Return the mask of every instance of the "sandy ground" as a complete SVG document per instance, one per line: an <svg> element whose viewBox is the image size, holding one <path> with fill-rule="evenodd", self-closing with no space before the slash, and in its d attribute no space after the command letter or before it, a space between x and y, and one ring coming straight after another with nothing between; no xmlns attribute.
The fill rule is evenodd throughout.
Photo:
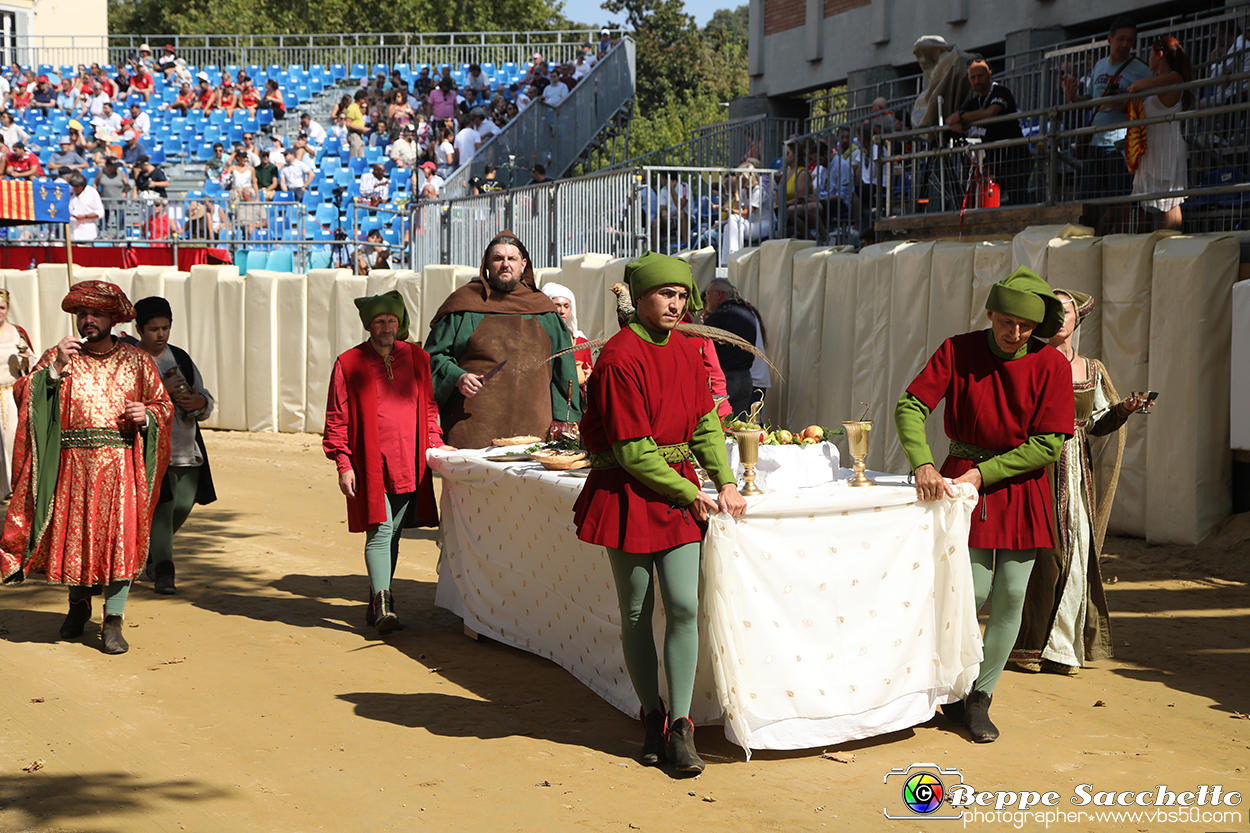
<svg viewBox="0 0 1250 833"><path fill-rule="evenodd" d="M1065 811L1076 784L1093 784L1095 790L1194 790L1202 783L1250 793L1250 719L1248 650L1250 524L1241 515L1205 548L1148 547L1138 540L1110 539L1105 569L1118 654L1073 678L1008 672L999 686L993 714L1004 734L996 744L974 745L940 717L909 731L840 746L852 763L822 758L820 749L745 757L715 726L699 730L699 747L710 766L698 779L679 780L634 762L641 729L554 664L497 643L469 641L455 617L433 606L437 547L429 530L405 540L394 593L408 629L383 640L364 627L363 537L348 534L332 468L320 453L318 436L214 433L207 437L221 500L196 510L178 538L178 596L156 596L147 583L135 586L127 612L129 654L113 657L100 653L99 612L81 642L58 642L66 591L34 580L0 593L0 830L146 831L479 830L955 830L950 821L884 819L883 809L905 814L897 778L885 783L889 770L922 761L956 769L979 789L1058 791ZM1066 830L1250 830L1250 795L1234 820L1120 822L1070 817L1054 827ZM1013 824L979 820L968 826L1014 830ZM1023 829L1043 828L1031 817Z"/></svg>

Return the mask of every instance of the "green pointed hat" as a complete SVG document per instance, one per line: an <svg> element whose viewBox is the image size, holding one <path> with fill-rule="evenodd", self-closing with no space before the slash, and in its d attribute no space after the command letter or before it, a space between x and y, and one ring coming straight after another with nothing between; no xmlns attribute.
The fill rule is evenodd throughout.
<svg viewBox="0 0 1250 833"><path fill-rule="evenodd" d="M1065 314L1062 303L1045 280L1026 267L1020 267L1010 275L997 283L991 289L986 304L987 310L1038 323L1032 336L1045 340L1056 334L1062 326Z"/></svg>
<svg viewBox="0 0 1250 833"><path fill-rule="evenodd" d="M659 287L667 285L681 285L689 290L687 309L692 312L702 309L700 294L694 283L690 265L681 259L649 251L625 266L625 275L631 296L635 302L648 292Z"/></svg>
<svg viewBox="0 0 1250 833"><path fill-rule="evenodd" d="M396 336L399 340L407 340L409 325L409 316L403 299L399 291L393 290L380 295L363 297L353 300L359 311L363 326L367 329L374 318L381 314L393 314L399 319L399 329Z"/></svg>

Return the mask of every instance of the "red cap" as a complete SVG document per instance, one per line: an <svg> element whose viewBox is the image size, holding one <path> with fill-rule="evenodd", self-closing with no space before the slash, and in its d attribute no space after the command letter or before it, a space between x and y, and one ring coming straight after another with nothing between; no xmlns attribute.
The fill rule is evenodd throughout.
<svg viewBox="0 0 1250 833"><path fill-rule="evenodd" d="M37 82L42 83L49 83L49 78L45 75L41 75L37 77Z"/></svg>

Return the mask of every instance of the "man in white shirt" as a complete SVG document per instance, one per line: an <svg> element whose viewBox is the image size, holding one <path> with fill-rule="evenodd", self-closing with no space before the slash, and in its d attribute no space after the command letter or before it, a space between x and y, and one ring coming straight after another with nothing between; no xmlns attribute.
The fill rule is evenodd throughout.
<svg viewBox="0 0 1250 833"><path fill-rule="evenodd" d="M374 164L369 171L365 172L359 179L361 199L375 205L387 200L389 189L389 179L386 178L384 165Z"/></svg>
<svg viewBox="0 0 1250 833"><path fill-rule="evenodd" d="M75 171L66 177L73 193L69 202L70 224L70 236L72 241L95 241L98 236L98 224L104 214L104 207L99 194L95 188L89 185L81 172Z"/></svg>
<svg viewBox="0 0 1250 833"><path fill-rule="evenodd" d="M471 111L469 124L458 132L453 142L457 156L457 167L468 163L482 144L482 137L478 130L484 120L485 112L478 107Z"/></svg>
<svg viewBox="0 0 1250 833"><path fill-rule="evenodd" d="M537 87L529 86L518 93L516 98L518 109L523 109L531 103L534 97L538 95Z"/></svg>
<svg viewBox="0 0 1250 833"><path fill-rule="evenodd" d="M296 158L294 150L288 149L284 156L284 164L279 173L279 190L291 192L297 201L301 201L311 173L311 167Z"/></svg>
<svg viewBox="0 0 1250 833"><path fill-rule="evenodd" d="M388 154L398 168L410 168L415 165L418 152L413 130L411 126L404 126L400 136L391 146Z"/></svg>
<svg viewBox="0 0 1250 833"><path fill-rule="evenodd" d="M141 136L148 136L151 132L151 123L149 115L143 111L141 106L137 103L130 105L130 116L131 126L135 133Z"/></svg>
<svg viewBox="0 0 1250 833"><path fill-rule="evenodd" d="M309 112L303 112L301 115L299 133L307 137L309 143L315 147L319 148L324 145L327 137L326 131L318 122L313 121Z"/></svg>
<svg viewBox="0 0 1250 833"><path fill-rule="evenodd" d="M444 179L435 173L436 167L435 163L428 161L420 166L421 175L418 192L423 199L437 199L444 185Z"/></svg>
<svg viewBox="0 0 1250 833"><path fill-rule="evenodd" d="M488 115L477 129L481 137L483 144L492 136L503 132Z"/></svg>

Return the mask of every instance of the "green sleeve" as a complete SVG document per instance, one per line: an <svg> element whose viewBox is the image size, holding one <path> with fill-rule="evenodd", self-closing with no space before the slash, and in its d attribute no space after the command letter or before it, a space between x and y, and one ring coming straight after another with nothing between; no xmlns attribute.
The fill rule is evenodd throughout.
<svg viewBox="0 0 1250 833"><path fill-rule="evenodd" d="M913 471L926 464L933 465L934 460L925 436L924 423L931 413L930 409L911 393L904 393L897 404L894 417L899 440Z"/></svg>
<svg viewBox="0 0 1250 833"><path fill-rule="evenodd" d="M695 500L699 490L694 484L682 476L659 455L654 439L648 436L635 439L618 441L611 445L619 464L638 481L678 506L687 506Z"/></svg>
<svg viewBox="0 0 1250 833"><path fill-rule="evenodd" d="M1022 444L1011 450L978 464L982 479L982 488L987 487L1003 480L1041 468L1056 461L1060 455L1066 435L1057 433L1032 435Z"/></svg>
<svg viewBox="0 0 1250 833"><path fill-rule="evenodd" d="M736 478L729 464L725 441L725 434L717 413L714 409L703 416L696 427L689 444L696 458L711 478L718 489L728 484L736 484Z"/></svg>
<svg viewBox="0 0 1250 833"><path fill-rule="evenodd" d="M470 336L485 317L482 313L463 312L449 314L432 323L423 348L430 354L431 373L436 401L441 408L456 389L456 384L465 371L456 364L465 351Z"/></svg>
<svg viewBox="0 0 1250 833"><path fill-rule="evenodd" d="M573 352L552 360L553 367L551 389L553 420L566 422L578 422L582 416L582 408L575 356ZM567 326L557 312L540 314L539 321L551 339L552 354L574 346ZM572 380L572 399L568 399Z"/></svg>
<svg viewBox="0 0 1250 833"><path fill-rule="evenodd" d="M23 569L40 543L53 502L59 474L61 429L60 418L61 377L53 378L48 367L29 375L27 384L29 453L32 457L30 489L33 493L33 513L30 519L30 532L23 560Z"/></svg>

